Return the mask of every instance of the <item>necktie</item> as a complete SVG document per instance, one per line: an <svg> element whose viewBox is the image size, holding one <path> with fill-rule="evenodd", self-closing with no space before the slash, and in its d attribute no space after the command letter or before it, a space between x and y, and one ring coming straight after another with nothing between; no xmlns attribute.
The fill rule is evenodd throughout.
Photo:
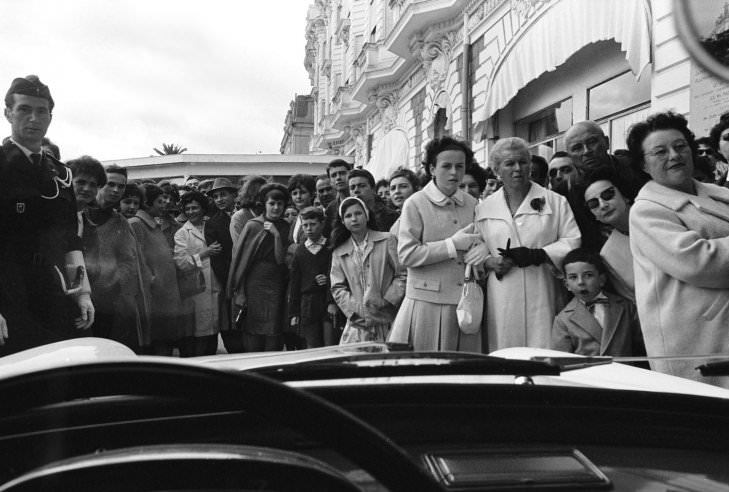
<svg viewBox="0 0 729 492"><path fill-rule="evenodd" d="M31 156L30 155L32 161L35 166L40 167L41 159L41 154L37 153L32 153Z"/></svg>
<svg viewBox="0 0 729 492"><path fill-rule="evenodd" d="M597 304L602 304L606 305L609 304L609 300L606 298L599 298L589 301L585 302L585 305L590 312L594 313L596 303Z"/></svg>

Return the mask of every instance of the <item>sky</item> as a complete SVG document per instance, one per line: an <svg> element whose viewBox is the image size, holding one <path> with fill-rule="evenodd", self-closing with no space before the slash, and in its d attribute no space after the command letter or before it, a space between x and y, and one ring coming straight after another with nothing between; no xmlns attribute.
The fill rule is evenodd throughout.
<svg viewBox="0 0 729 492"><path fill-rule="evenodd" d="M3 97L13 78L35 73L50 89L55 102L52 121L47 136L60 146L63 160L86 154L104 160L151 156L164 143L187 147L187 153L214 154L279 153L286 113L295 94L310 94L311 88L304 65L306 16L310 0L0 0L2 35L0 43L0 82ZM8 124L3 137L11 132Z"/></svg>

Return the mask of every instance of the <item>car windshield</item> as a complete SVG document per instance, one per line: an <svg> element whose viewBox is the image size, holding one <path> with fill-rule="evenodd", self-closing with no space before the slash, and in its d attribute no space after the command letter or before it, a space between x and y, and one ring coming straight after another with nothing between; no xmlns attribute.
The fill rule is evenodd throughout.
<svg viewBox="0 0 729 492"><path fill-rule="evenodd" d="M0 154L0 376L36 370L48 362L142 356L194 358L200 364L235 370L253 370L285 380L379 377L504 375L539 378L620 363L643 375L669 376L728 389L729 323L729 100L726 79L707 59L721 59L729 25L729 11L724 2L518 0L336 0L256 2L66 1L29 0L2 4L6 132ZM74 357L59 355L57 342Z"/></svg>

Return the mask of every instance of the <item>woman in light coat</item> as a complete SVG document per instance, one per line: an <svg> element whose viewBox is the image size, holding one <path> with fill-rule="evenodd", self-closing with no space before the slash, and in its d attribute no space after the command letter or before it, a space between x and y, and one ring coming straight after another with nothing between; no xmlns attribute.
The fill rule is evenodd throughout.
<svg viewBox="0 0 729 492"><path fill-rule="evenodd" d="M221 253L222 247L217 241L207 246L204 231L208 201L202 193L195 191L184 194L181 200L181 208L188 219L175 234L174 259L179 272L203 274L205 290L201 292L182 299L184 311L192 322L192 336L186 337L181 346L181 356L197 356L216 354L219 328L219 315L218 300L222 287L216 277L212 273L210 257Z"/></svg>
<svg viewBox="0 0 729 492"><path fill-rule="evenodd" d="M403 298L405 289L405 271L397 259L396 242L389 232L373 231L374 223L368 209L362 200L356 197L347 197L341 202L332 233L332 263L330 275L332 296L347 319L340 342L342 344L370 341L377 342L385 342L390 331L390 327Z"/></svg>
<svg viewBox="0 0 729 492"><path fill-rule="evenodd" d="M693 163L697 148L694 138L683 116L669 112L657 114L631 127L627 140L630 152L652 178L640 191L630 212L630 243L633 254L637 306L648 356L664 356L729 354L729 189L693 180ZM686 360L665 360L651 361L651 368L662 372L729 387L729 378L702 378L695 368L701 362L688 356Z"/></svg>
<svg viewBox="0 0 729 492"><path fill-rule="evenodd" d="M480 237L473 233L473 220L477 200L458 188L467 169L473 164L473 154L466 143L447 137L431 141L426 148L425 171L432 179L423 189L413 194L403 205L398 234L398 255L401 263L407 267L406 296L395 320L389 341L412 344L416 350L432 350L481 352L481 333L463 334L459 328L456 311L463 286L465 267L463 255Z"/></svg>
<svg viewBox="0 0 729 492"><path fill-rule="evenodd" d="M527 143L519 138L505 138L498 141L490 153L490 166L503 182L503 187L480 203L476 210L476 228L485 242L466 255L466 262L485 265L489 273L487 284L487 310L488 344L490 351L508 347L520 346L551 348L551 330L554 318L564 305L560 283L562 258L570 251L580 246L581 236L569 205L564 197L530 181L531 158Z"/></svg>

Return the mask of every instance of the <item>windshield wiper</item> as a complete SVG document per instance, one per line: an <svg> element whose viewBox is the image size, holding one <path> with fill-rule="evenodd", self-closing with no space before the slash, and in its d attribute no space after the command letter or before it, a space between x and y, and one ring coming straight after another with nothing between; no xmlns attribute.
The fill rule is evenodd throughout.
<svg viewBox="0 0 729 492"><path fill-rule="evenodd" d="M479 354L455 352L406 352L395 353L355 354L321 360L256 368L250 371L283 381L391 377L414 376L480 375L538 376L545 375L560 375L560 367L543 362L503 358Z"/></svg>

